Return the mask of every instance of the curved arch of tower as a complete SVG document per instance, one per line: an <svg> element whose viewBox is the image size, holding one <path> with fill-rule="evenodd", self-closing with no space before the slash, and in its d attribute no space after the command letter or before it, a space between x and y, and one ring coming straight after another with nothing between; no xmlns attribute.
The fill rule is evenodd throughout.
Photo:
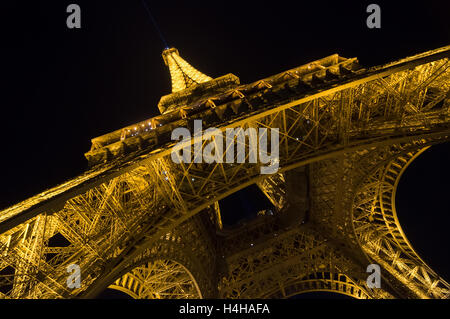
<svg viewBox="0 0 450 319"><path fill-rule="evenodd" d="M398 184L402 175L409 165L424 151L430 146L422 148L411 148L407 151L399 153L388 162L383 165L377 165L367 177L361 182L355 195L353 207L353 223L356 235L360 246L369 259L387 269L390 275L396 277L399 282L395 288L407 294L405 287L409 288L411 297L418 298L448 298L449 285L432 270L419 256L408 240L398 220L395 203L395 195Z"/></svg>
<svg viewBox="0 0 450 319"><path fill-rule="evenodd" d="M156 299L173 298L212 298L217 296L217 267L215 245L212 237L204 230L211 227L211 222L204 212L195 216L158 240L135 258L131 259L118 270L108 287L122 291L135 298L141 299L146 298Z"/></svg>
<svg viewBox="0 0 450 319"><path fill-rule="evenodd" d="M315 291L331 291L359 298L449 298L450 285L424 263L411 246L400 226L395 209L395 193L400 177L411 161L427 147L450 140L449 58L450 50L448 46L370 69L361 67L356 58L348 59L335 54L249 84L242 84L233 73L211 79L187 63L174 48L165 50L162 55L172 77L172 93L162 97L158 105L162 114L93 139L90 151L86 153L90 168L79 176L0 212L0 298L93 298L108 287L120 290L135 298L285 298L301 293ZM258 157L256 163L249 161L230 163L225 161L201 162L174 162L171 134L174 129L184 127L192 134L197 133L195 121L201 120L204 137L200 145L217 147L220 140L227 141L226 130L268 129L279 129L277 170L269 175L261 174L261 168L268 164ZM223 226L219 200L255 183L277 209L274 214L262 214L241 227L226 230ZM366 267L373 262L381 266L382 288L368 288ZM73 289L67 286L67 266L77 264L81 270L81 286ZM192 141L184 140L178 146L190 149ZM245 139L241 143L247 151L250 141ZM230 154L230 148L224 148L223 158ZM217 128L213 135L207 128Z"/></svg>
<svg viewBox="0 0 450 319"><path fill-rule="evenodd" d="M197 299L203 297L195 279L188 269L182 265L174 261L165 259L167 260L157 260L143 264L134 268L118 279L111 285L108 288L121 291L136 299Z"/></svg>

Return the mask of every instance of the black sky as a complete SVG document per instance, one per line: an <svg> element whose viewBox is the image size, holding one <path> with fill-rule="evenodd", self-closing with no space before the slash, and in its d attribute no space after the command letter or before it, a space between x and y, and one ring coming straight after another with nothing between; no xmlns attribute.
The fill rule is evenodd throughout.
<svg viewBox="0 0 450 319"><path fill-rule="evenodd" d="M2 1L1 51L3 80L1 105L2 133L1 159L3 166L0 183L0 208L4 208L78 174L88 167L82 154L89 150L91 138L158 114L157 104L161 96L170 92L170 79L161 57L163 46L140 0L102 1L94 0L52 1ZM378 31L365 26L367 1L242 1L147 1L170 46L177 47L184 58L201 71L213 77L231 73L239 76L242 83L247 83L334 53L347 57L357 57L363 66L377 65L410 55L450 44L449 1L372 1L380 5L382 12L382 27ZM449 280L448 240L449 210L449 145L443 145L437 151L429 150L404 176L399 192L399 217L405 225L406 234L434 266ZM69 3L79 3L82 14L82 28L70 30L66 27L66 8Z"/></svg>

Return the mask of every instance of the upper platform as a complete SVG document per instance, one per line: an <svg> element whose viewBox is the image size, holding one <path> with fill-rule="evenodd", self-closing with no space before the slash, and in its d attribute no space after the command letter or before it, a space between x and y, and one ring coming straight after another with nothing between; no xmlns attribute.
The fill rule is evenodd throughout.
<svg viewBox="0 0 450 319"><path fill-rule="evenodd" d="M161 115L148 119L95 138L91 140L92 144L91 150L85 154L91 166L99 164L135 150L155 146L170 141L170 131L177 126L189 127L189 119L202 118L206 127L210 124L218 125L221 117L219 106L263 93L267 90L272 90L292 80L303 83L297 87L303 92L326 82L338 80L362 70L356 58L348 59L335 54L248 84L241 85L238 77L232 74L212 78L202 73L181 58L177 49L171 48L163 51L162 55L165 63L169 68L172 84L172 93L162 97L158 104ZM217 119L213 122L205 115L205 111L214 109L217 114Z"/></svg>

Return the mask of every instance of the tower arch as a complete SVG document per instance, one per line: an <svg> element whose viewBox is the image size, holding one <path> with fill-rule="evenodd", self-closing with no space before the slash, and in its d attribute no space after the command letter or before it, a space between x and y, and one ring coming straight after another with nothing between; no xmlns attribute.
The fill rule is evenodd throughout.
<svg viewBox="0 0 450 319"><path fill-rule="evenodd" d="M397 188L401 177L413 161L431 146L431 145L398 154L388 162L374 168L370 174L362 181L355 193L352 212L352 223L356 237L360 246L368 259L380 265L387 271L389 276L395 276L398 281L397 286L407 287L411 296L421 298L447 298L450 292L450 285L431 269L420 257L407 238L400 224L397 214L395 201Z"/></svg>
<svg viewBox="0 0 450 319"><path fill-rule="evenodd" d="M119 290L126 293L133 298L142 299L163 299L214 298L217 294L216 261L214 247L211 242L215 239L203 231L208 221L202 212L182 224L155 242L136 257L126 260L119 268L112 270L112 275L109 280L105 282L104 287Z"/></svg>
<svg viewBox="0 0 450 319"><path fill-rule="evenodd" d="M317 273L313 273L300 279L287 284L281 289L269 295L268 298L290 298L297 295L312 292L327 292L341 294L357 299L369 299L373 298L373 292L362 284L357 282L346 275L341 273L323 272L319 272Z"/></svg>
<svg viewBox="0 0 450 319"><path fill-rule="evenodd" d="M203 297L201 290L196 280L190 271L184 265L172 260L166 260L156 259L158 260L149 261L134 268L118 279L107 288L118 290L127 294L134 299L198 299Z"/></svg>

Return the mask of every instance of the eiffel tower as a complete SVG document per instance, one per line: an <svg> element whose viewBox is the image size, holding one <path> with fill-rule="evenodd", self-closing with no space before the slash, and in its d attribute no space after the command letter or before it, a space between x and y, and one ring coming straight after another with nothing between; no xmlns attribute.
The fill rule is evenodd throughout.
<svg viewBox="0 0 450 319"><path fill-rule="evenodd" d="M396 189L403 172L427 147L450 140L450 45L380 66L363 68L356 58L345 58L335 54L248 84L241 84L238 77L232 74L212 78L198 71L182 58L176 48L163 50L162 56L171 74L172 93L162 97L158 105L160 115L93 139L91 149L86 154L90 168L79 176L0 212L0 298L95 298L107 288L119 290L134 298L286 298L306 292L327 291L360 298L450 298L450 286L421 259L407 239L398 221L395 204ZM170 158L174 144L170 134L176 127L185 127L192 132L194 120L202 120L204 130L215 126L224 134L226 129L279 128L279 171L270 175L259 174L262 163L176 163ZM276 209L273 213L263 212L240 227L224 227L219 201L253 184L258 186ZM381 288L374 288L367 284L368 264L379 264L381 271ZM78 265L81 271L80 286L68 287L69 265Z"/></svg>

